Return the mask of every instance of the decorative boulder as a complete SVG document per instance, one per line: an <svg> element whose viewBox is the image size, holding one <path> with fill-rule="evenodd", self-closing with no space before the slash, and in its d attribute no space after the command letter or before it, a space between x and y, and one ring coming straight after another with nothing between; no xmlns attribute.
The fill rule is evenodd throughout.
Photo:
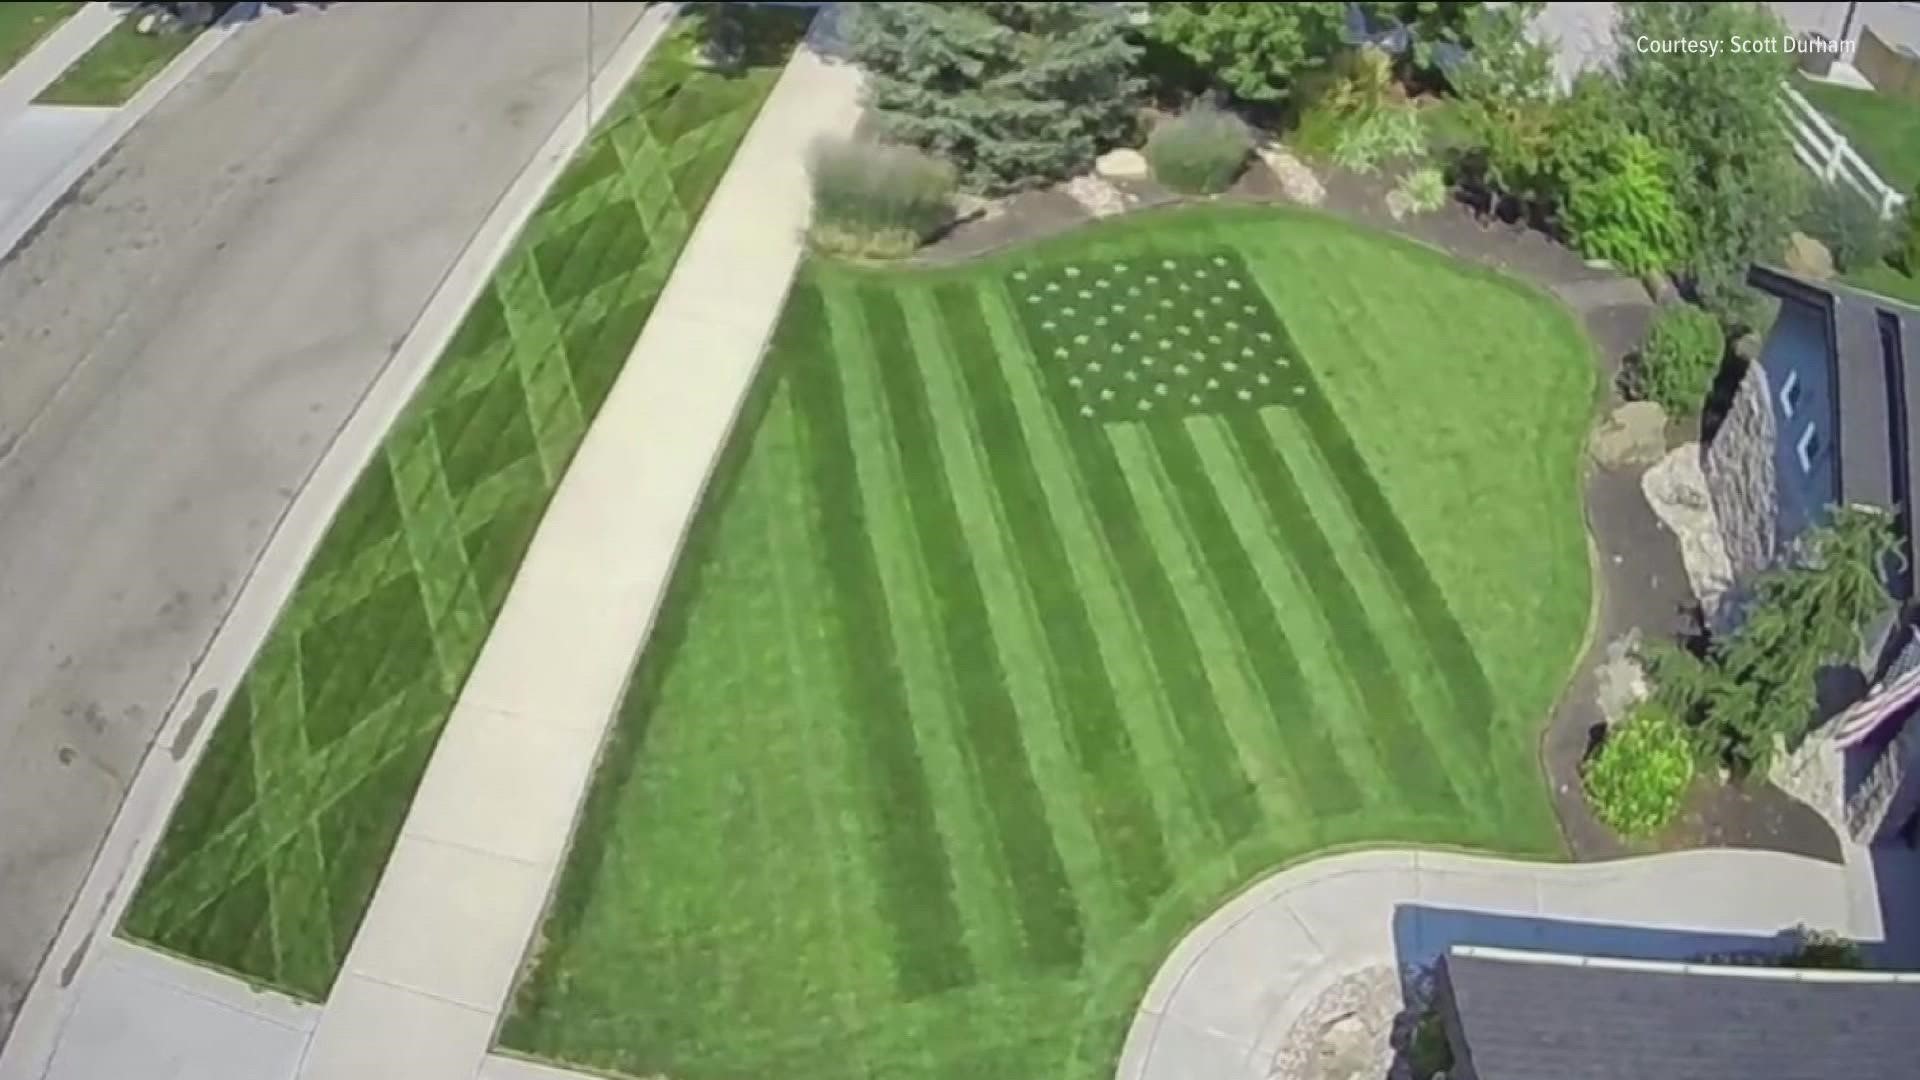
<svg viewBox="0 0 1920 1080"><path fill-rule="evenodd" d="M1137 150L1126 148L1118 148L1101 155L1096 159L1095 168L1099 176L1111 179L1144 179L1149 175L1150 169L1144 155Z"/></svg>
<svg viewBox="0 0 1920 1080"><path fill-rule="evenodd" d="M1831 254L1826 246L1818 240L1801 232L1795 232L1790 235L1783 261L1787 270L1800 277L1815 280L1827 280L1835 275L1835 266Z"/></svg>
<svg viewBox="0 0 1920 1080"><path fill-rule="evenodd" d="M1667 451L1665 437L1667 414L1658 403L1642 401L1626 403L1615 409L1593 433L1590 443L1590 453L1597 463L1607 468L1621 468L1650 465L1661 460Z"/></svg>

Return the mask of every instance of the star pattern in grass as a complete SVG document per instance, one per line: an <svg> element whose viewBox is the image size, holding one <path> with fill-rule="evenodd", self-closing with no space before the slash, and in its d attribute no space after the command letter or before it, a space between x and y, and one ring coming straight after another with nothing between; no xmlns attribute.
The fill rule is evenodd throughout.
<svg viewBox="0 0 1920 1080"><path fill-rule="evenodd" d="M1295 404L1310 391L1306 374L1289 344L1282 325L1235 252L1220 250L1197 253L1163 254L1109 261L1060 263L1014 269L1009 281L1041 363L1065 408L1074 415L1101 422L1129 422Z"/></svg>

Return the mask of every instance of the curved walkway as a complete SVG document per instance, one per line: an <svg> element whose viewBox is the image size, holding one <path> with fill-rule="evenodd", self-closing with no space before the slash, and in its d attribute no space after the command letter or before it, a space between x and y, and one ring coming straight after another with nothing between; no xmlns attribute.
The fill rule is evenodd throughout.
<svg viewBox="0 0 1920 1080"><path fill-rule="evenodd" d="M1118 1072L1118 1080L1265 1080L1296 1017L1338 978L1368 966L1427 964L1454 944L1470 944L1666 960L1777 945L1780 933L1801 924L1877 941L1880 928L1852 916L1845 868L1794 855L1752 850L1706 849L1597 864L1536 864L1439 852L1386 850L1327 856L1275 873L1233 899L1185 936L1157 973L1130 1027Z"/></svg>

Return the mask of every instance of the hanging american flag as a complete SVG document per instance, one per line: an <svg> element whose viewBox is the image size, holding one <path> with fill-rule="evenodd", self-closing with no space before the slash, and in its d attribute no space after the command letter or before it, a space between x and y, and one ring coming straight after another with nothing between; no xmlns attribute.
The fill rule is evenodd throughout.
<svg viewBox="0 0 1920 1080"><path fill-rule="evenodd" d="M1885 677L1860 701L1850 707L1834 725L1834 741L1842 748L1854 746L1862 742L1890 718L1901 713L1909 706L1920 700L1920 631L1916 631L1914 638L1896 660Z"/></svg>

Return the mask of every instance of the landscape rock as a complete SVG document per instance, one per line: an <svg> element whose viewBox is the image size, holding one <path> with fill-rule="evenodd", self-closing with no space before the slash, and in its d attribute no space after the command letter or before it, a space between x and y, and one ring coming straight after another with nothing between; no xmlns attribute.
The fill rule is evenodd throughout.
<svg viewBox="0 0 1920 1080"><path fill-rule="evenodd" d="M1399 973L1392 966L1376 965L1357 970L1333 983L1302 1011L1277 1050L1269 1072L1270 1080L1388 1080L1394 1075L1396 1022L1405 1008Z"/></svg>
<svg viewBox="0 0 1920 1080"><path fill-rule="evenodd" d="M1727 411L1706 446L1702 462L1713 513L1734 578L1745 581L1774 562L1777 542L1778 486L1775 456L1776 419L1770 404L1770 386L1764 367L1751 363L1744 374Z"/></svg>
<svg viewBox="0 0 1920 1080"><path fill-rule="evenodd" d="M1636 628L1608 643L1604 659L1596 668L1596 703L1608 728L1626 718L1634 707L1649 696L1651 689L1644 670L1637 657L1641 634Z"/></svg>
<svg viewBox="0 0 1920 1080"><path fill-rule="evenodd" d="M1149 177L1150 167L1143 154L1137 150L1126 148L1118 148L1101 155L1096 159L1095 170L1098 176L1115 179L1143 179Z"/></svg>
<svg viewBox="0 0 1920 1080"><path fill-rule="evenodd" d="M1665 434L1667 416L1663 408L1656 402L1629 402L1615 409L1594 432L1590 441L1590 453L1596 462L1607 468L1624 468L1650 465L1660 460L1666 452Z"/></svg>
<svg viewBox="0 0 1920 1080"><path fill-rule="evenodd" d="M1063 185L1065 193L1095 217L1106 217L1123 213L1136 201L1102 177L1093 175L1083 175L1074 178Z"/></svg>
<svg viewBox="0 0 1920 1080"><path fill-rule="evenodd" d="M1796 231L1790 235L1783 261L1787 270L1801 277L1816 280L1831 279L1835 273L1835 266L1828 248L1818 240L1806 234Z"/></svg>
<svg viewBox="0 0 1920 1080"><path fill-rule="evenodd" d="M1318 206L1325 200L1325 189L1311 168L1280 143L1267 143L1258 148L1257 155L1265 167L1273 174L1283 193L1290 201L1307 206Z"/></svg>
<svg viewBox="0 0 1920 1080"><path fill-rule="evenodd" d="M1678 538L1682 559L1693 592L1710 622L1718 611L1722 599L1733 584L1733 567L1718 523L1698 444L1684 443L1642 475L1642 490L1656 515Z"/></svg>

